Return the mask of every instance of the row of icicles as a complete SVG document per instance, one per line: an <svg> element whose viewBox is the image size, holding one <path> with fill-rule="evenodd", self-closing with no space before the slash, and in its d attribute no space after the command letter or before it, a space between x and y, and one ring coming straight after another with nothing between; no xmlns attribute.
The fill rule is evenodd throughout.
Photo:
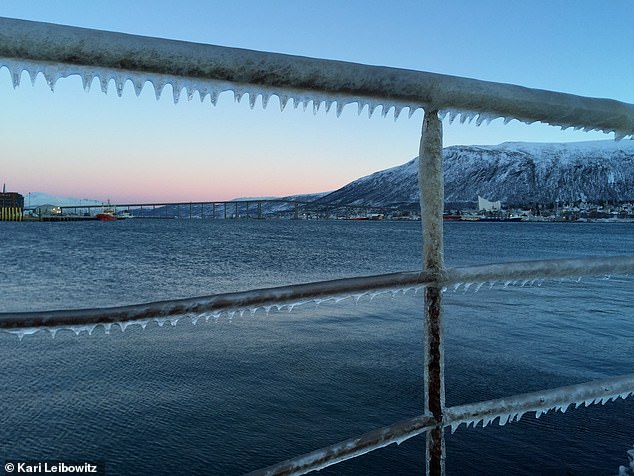
<svg viewBox="0 0 634 476"><path fill-rule="evenodd" d="M604 395L591 399L548 406L539 409L520 411L509 413L500 412L500 413L486 417L477 417L473 419L457 421L450 424L452 434L464 423L466 429L470 427L474 428L479 425L483 428L491 424L497 419L498 425L503 426L511 422L518 422L526 413L535 412L535 418L539 418L551 411L564 413L572 406L577 409L583 406L587 407L599 404L604 405L609 402L613 402L620 398L624 400L634 394L634 391L624 392ZM593 386L592 381L587 386Z"/></svg>
<svg viewBox="0 0 634 476"><path fill-rule="evenodd" d="M118 97L122 96L126 83L130 83L138 97L148 81L153 87L158 101L166 86L171 85L174 102L179 103L184 91L187 100L192 100L196 91L202 103L209 97L212 105L216 105L220 94L227 91L233 92L235 101L239 103L246 95L250 106L253 110L259 95L262 107L266 108L272 95L278 97L280 110L283 111L291 100L295 109L301 104L305 111L311 104L314 115L322 108L328 113L335 103L336 117L340 116L345 106L357 103L359 116L365 108L369 118L380 108L382 118L392 114L395 122L404 109L408 109L408 119L418 110L424 108L426 104L412 104L395 101L387 101L334 94L322 94L311 91L303 91L288 89L280 91L262 86L247 85L206 79L189 79L172 76L76 65L69 65L0 58L0 70L4 65L9 71L15 89L20 85L22 72L27 71L33 85L40 73L53 92L59 79L74 75L80 76L85 90L89 92L95 78L99 81L102 92L107 94L113 82ZM444 109L439 112L441 120L447 119L450 124L459 118L460 124L473 123L477 126L502 118L505 125L514 119L529 124L536 121L523 121L517 118L479 112L449 109ZM591 131L597 129L589 127L574 127L575 130ZM615 131L616 140L629 136ZM572 126L553 124L566 130Z"/></svg>
<svg viewBox="0 0 634 476"><path fill-rule="evenodd" d="M4 331L18 336L19 340L40 330L47 330L53 338L60 330L68 330L78 335L85 333L91 336L97 327L103 326L105 334L110 334L114 324L123 332L131 325L138 325L145 329L150 322L154 322L161 328L167 323L174 327L182 318L189 318L194 326L201 320L217 322L221 317L225 317L229 322L236 316L242 317L246 315L254 316L264 313L267 317L271 311L280 312L291 312L296 308L309 305L318 307L322 304L332 303L337 304L346 300L352 300L358 305L363 298L367 298L370 303L379 296L391 295L392 298L409 294L416 296L425 288L421 285L376 291L367 291L355 294L341 295L282 304L275 304L196 314L186 314L168 317L158 317L141 320L124 321L115 323L82 325L67 327L40 327L6 330ZM488 289L492 289L496 286L503 290L516 287L542 287L544 280L534 279L519 280L493 281L456 283L452 285L441 289L442 293L451 292L456 293L460 291L464 294L470 291L476 294L484 285ZM551 281L560 283L569 282L581 283L581 277L567 279L562 278ZM608 280L612 277L607 275L600 279Z"/></svg>

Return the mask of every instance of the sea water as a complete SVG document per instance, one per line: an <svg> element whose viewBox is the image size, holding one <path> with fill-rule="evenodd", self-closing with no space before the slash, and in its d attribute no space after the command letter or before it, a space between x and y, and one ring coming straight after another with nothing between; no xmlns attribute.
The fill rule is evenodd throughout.
<svg viewBox="0 0 634 476"><path fill-rule="evenodd" d="M92 459L105 461L108 474L241 474L423 413L422 294L410 292L298 306L291 311L273 308L197 320L181 319L175 325L114 327L107 336L101 326L89 334L39 332L22 338L0 332L0 459ZM207 220L130 220L105 223L0 223L0 311L13 311L108 306L421 268L421 235L419 222ZM490 283L448 288L444 294L447 405L455 405L630 373L634 357L633 278L626 275L514 284ZM634 440L634 402L620 400L601 406L571 410L565 414L525 415L519 423L456 430L447 437L447 474L616 474ZM449 266L531 259L634 254L634 228L629 224L496 223L446 223L445 259ZM425 472L425 437L418 437L327 469L324 474L409 474Z"/></svg>

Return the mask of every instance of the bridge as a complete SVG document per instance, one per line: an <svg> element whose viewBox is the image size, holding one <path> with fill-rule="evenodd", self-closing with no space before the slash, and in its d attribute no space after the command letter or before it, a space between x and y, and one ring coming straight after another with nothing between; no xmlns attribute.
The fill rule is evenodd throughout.
<svg viewBox="0 0 634 476"><path fill-rule="evenodd" d="M192 219L254 219L277 218L306 219L367 219L383 217L387 214L395 212L395 208L367 206L363 205L331 203L327 202L278 199L249 199L245 200L181 202L142 203L126 203L94 205L58 206L61 211L60 219L70 219L82 217L89 219L106 208L113 209L115 213L125 211L135 218ZM54 218L47 215L47 219Z"/></svg>

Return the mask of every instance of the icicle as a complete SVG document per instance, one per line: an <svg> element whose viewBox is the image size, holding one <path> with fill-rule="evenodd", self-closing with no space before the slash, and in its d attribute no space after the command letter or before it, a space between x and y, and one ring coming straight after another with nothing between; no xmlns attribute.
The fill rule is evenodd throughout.
<svg viewBox="0 0 634 476"><path fill-rule="evenodd" d="M336 117L338 118L341 116L343 109L345 105L344 102L340 99L337 100L336 111Z"/></svg>
<svg viewBox="0 0 634 476"><path fill-rule="evenodd" d="M213 89L209 92L210 100L210 101L213 106L216 106L219 96L220 92L218 90L214 89Z"/></svg>
<svg viewBox="0 0 634 476"><path fill-rule="evenodd" d="M104 324L103 325L105 334L108 335L110 334L112 326L112 323L106 323Z"/></svg>
<svg viewBox="0 0 634 476"><path fill-rule="evenodd" d="M234 95L234 100L236 103L240 103L241 100L244 93L239 91L237 89L233 91Z"/></svg>
<svg viewBox="0 0 634 476"><path fill-rule="evenodd" d="M198 90L200 102L203 103L204 103L205 98L209 95L210 95L209 89L205 86L201 86Z"/></svg>
<svg viewBox="0 0 634 476"><path fill-rule="evenodd" d="M122 97L124 87L125 83L125 78L122 73L118 73L114 75L115 86L118 97Z"/></svg>
<svg viewBox="0 0 634 476"><path fill-rule="evenodd" d="M411 118L418 108L419 107L409 106L408 119L412 119Z"/></svg>
<svg viewBox="0 0 634 476"><path fill-rule="evenodd" d="M615 141L619 141L624 139L629 136L628 135L628 134L622 131L616 130L614 132L614 139Z"/></svg>
<svg viewBox="0 0 634 476"><path fill-rule="evenodd" d="M325 110L326 114L328 114L334 102L334 100L327 100L329 99L325 100Z"/></svg>
<svg viewBox="0 0 634 476"><path fill-rule="evenodd" d="M499 418L499 426L503 426L507 424L509 420L509 416L511 416L507 414L505 415L501 415Z"/></svg>
<svg viewBox="0 0 634 476"><path fill-rule="evenodd" d="M39 70L37 66L35 64L29 63L28 62L25 69L29 75L33 87L35 84L37 76Z"/></svg>
<svg viewBox="0 0 634 476"><path fill-rule="evenodd" d="M99 77L100 84L102 93L107 94L108 91L109 79L106 75L102 73Z"/></svg>
<svg viewBox="0 0 634 476"><path fill-rule="evenodd" d="M44 76L47 84L52 92L54 92L56 81L57 79L54 73L49 70L44 72Z"/></svg>
<svg viewBox="0 0 634 476"><path fill-rule="evenodd" d="M21 340L27 335L32 335L39 331L41 329L37 328L26 328L22 329L10 330L8 332L17 336L19 341L23 341Z"/></svg>
<svg viewBox="0 0 634 476"><path fill-rule="evenodd" d="M371 118L378 105L374 103L368 103L368 118Z"/></svg>
<svg viewBox="0 0 634 476"><path fill-rule="evenodd" d="M180 99L180 95L182 91L182 86L179 81L173 80L175 81L171 82L173 97L174 104L178 103Z"/></svg>
<svg viewBox="0 0 634 476"><path fill-rule="evenodd" d="M257 98L257 94L253 92L252 92L250 93L249 94L249 106L252 111L254 109Z"/></svg>
<svg viewBox="0 0 634 476"><path fill-rule="evenodd" d="M186 89L187 99L189 101L191 101L193 98L195 90L193 86L190 82L187 82L185 89Z"/></svg>
<svg viewBox="0 0 634 476"><path fill-rule="evenodd" d="M89 92L94 78L94 73L91 71L87 71L80 77L82 78L82 82L83 88L85 92Z"/></svg>
<svg viewBox="0 0 634 476"><path fill-rule="evenodd" d="M15 89L20 85L22 70L20 69L10 69L10 72L12 80L13 88Z"/></svg>
<svg viewBox="0 0 634 476"><path fill-rule="evenodd" d="M129 78L129 79L132 83L136 96L139 97L142 91L144 84L144 80L140 77L136 75L133 77Z"/></svg>
<svg viewBox="0 0 634 476"><path fill-rule="evenodd" d="M264 93L261 95L262 107L264 109L266 109L271 96L269 93Z"/></svg>
<svg viewBox="0 0 634 476"><path fill-rule="evenodd" d="M394 106L394 121L395 123L398 118L399 115L400 117L402 110L403 112L403 107L401 106Z"/></svg>
<svg viewBox="0 0 634 476"><path fill-rule="evenodd" d="M278 95L280 106L280 111L282 112L285 108L288 102L289 98L288 96L284 94L279 94L281 95Z"/></svg>
<svg viewBox="0 0 634 476"><path fill-rule="evenodd" d="M474 116L472 114L464 112L462 112L460 116L460 124L464 124L467 122L469 122L470 123L473 119Z"/></svg>
<svg viewBox="0 0 634 476"><path fill-rule="evenodd" d="M153 80L152 83L154 87L155 91L155 96L157 101L160 100L163 90L167 84L165 80L161 77Z"/></svg>

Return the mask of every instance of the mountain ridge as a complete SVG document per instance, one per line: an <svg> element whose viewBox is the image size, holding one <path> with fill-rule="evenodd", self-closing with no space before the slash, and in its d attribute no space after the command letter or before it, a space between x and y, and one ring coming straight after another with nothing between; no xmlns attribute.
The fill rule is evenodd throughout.
<svg viewBox="0 0 634 476"><path fill-rule="evenodd" d="M524 206L537 203L574 202L584 201L598 203L609 201L634 201L634 140L618 141L600 141L561 143L533 143L511 142L495 145L450 146L443 149L445 188L445 201L461 203L476 202L479 195L494 202L498 200L510 206ZM321 202L375 206L400 206L419 202L418 180L418 157L404 164L379 171L356 180L324 196Z"/></svg>

